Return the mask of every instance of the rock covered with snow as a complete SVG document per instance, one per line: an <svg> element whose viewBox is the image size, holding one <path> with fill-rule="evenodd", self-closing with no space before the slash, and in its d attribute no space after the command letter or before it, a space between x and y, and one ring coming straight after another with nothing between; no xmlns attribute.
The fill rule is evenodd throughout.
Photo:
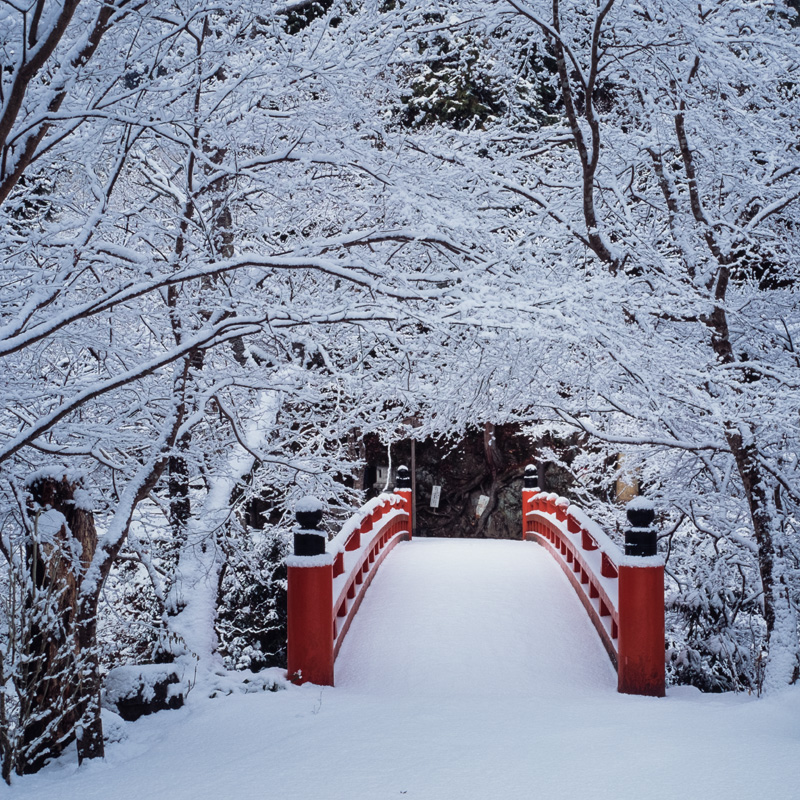
<svg viewBox="0 0 800 800"><path fill-rule="evenodd" d="M126 721L117 713L107 708L101 708L101 715L103 730L103 737L105 742L113 743L123 741L128 738L128 732L126 728Z"/></svg>
<svg viewBox="0 0 800 800"><path fill-rule="evenodd" d="M135 664L118 667L111 670L106 678L102 701L104 707L115 712L126 721L133 721L142 716L166 709L176 709L182 706L189 687L182 675L178 666L173 664Z"/></svg>

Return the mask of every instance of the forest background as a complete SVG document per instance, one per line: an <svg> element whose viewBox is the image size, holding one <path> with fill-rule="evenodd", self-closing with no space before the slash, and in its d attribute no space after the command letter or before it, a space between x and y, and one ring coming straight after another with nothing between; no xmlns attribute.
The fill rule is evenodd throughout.
<svg viewBox="0 0 800 800"><path fill-rule="evenodd" d="M662 550L667 558L668 679L710 690L773 691L798 680L800 355L798 351L799 49L797 5L730 0L690 6L671 0L439 2L216 3L71 0L0 4L0 314L0 468L0 748L3 776L34 771L76 738L81 760L103 754L101 684L110 669L133 663L171 664L181 686L220 669L257 670L283 661L283 565L295 502L308 493L325 499L331 527L362 500L367 442L429 441L446 451L479 428L493 473L518 474L533 457L564 478L564 491L614 531L620 513L611 500L615 479L635 480L657 505ZM521 432L530 444L502 465L501 430Z"/></svg>

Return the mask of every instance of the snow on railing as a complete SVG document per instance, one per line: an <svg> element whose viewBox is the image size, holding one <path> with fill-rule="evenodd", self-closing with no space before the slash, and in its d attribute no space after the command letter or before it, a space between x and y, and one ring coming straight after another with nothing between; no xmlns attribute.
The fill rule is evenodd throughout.
<svg viewBox="0 0 800 800"><path fill-rule="evenodd" d="M334 556L333 568L334 628L334 660L338 653L342 642L365 593L383 559L399 541L410 538L410 490L401 494L383 494L364 506L359 513L349 520L337 536L328 545L328 549Z"/></svg>
<svg viewBox="0 0 800 800"><path fill-rule="evenodd" d="M526 472L526 486L523 490L523 537L545 546L566 574L588 614L618 672L618 691L627 693L663 696L665 688L664 607L664 561L657 555L634 555L638 552L655 553L655 533L652 534L652 550L644 550L635 545L626 544L627 556L582 509L556 494L539 491L532 476ZM634 533L651 533L644 528L633 528Z"/></svg>
<svg viewBox="0 0 800 800"><path fill-rule="evenodd" d="M566 500L555 494L542 492L529 497L525 517L525 538L535 538L529 535L534 534L540 543L544 544L565 570L595 626L613 662L617 662L618 616L618 565L623 556L621 551L595 523Z"/></svg>
<svg viewBox="0 0 800 800"><path fill-rule="evenodd" d="M398 488L394 494L382 494L368 502L345 522L337 535L328 542L319 539L319 530L306 528L310 521L318 525L321 518L304 518L302 511L297 512L299 528L295 534L295 554L286 559L288 570L288 674L297 683L311 682L323 685L333 685L335 659L365 593L382 561L399 541L411 539L411 500L410 479L402 466L398 471Z"/></svg>

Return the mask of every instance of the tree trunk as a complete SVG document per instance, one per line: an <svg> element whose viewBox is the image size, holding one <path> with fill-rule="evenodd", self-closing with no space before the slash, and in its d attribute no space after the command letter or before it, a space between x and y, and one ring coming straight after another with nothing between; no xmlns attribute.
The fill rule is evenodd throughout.
<svg viewBox="0 0 800 800"><path fill-rule="evenodd" d="M191 507L189 495L188 461L183 455L178 454L170 456L168 463L168 488L170 523L176 540L181 541L185 531L185 527L191 515ZM178 442L178 448L180 452L188 451L192 438L187 434Z"/></svg>
<svg viewBox="0 0 800 800"><path fill-rule="evenodd" d="M80 581L91 563L97 544L97 535L92 511L87 508L80 480L65 474L60 477L53 475L39 478L30 485L31 511L37 516L36 535L27 548L31 580L26 606L30 621L24 677L29 705L24 716L22 744L16 766L17 772L23 774L35 772L50 758L60 754L73 737L79 720L83 720L83 730L92 730L100 743L92 748L93 755L103 755L102 730L99 713L99 674L97 670L96 635L93 612L91 626L87 627L77 621L83 614L78 598ZM42 512L57 511L63 520L56 530L42 530Z"/></svg>
<svg viewBox="0 0 800 800"><path fill-rule="evenodd" d="M775 504L777 485L758 460L757 434L751 426L728 424L725 435L745 492L758 551L758 565L762 584L764 616L767 630L767 646L768 652L763 689L770 691L785 686L797 679L798 653L797 615L791 601L789 586L787 581L783 539L778 510ZM709 317L707 324L711 331L711 345L721 364L731 365L736 363L726 313L722 306L727 290L730 270L727 264L721 264L715 285L715 300L719 303Z"/></svg>
<svg viewBox="0 0 800 800"><path fill-rule="evenodd" d="M79 764L88 759L104 757L104 746L100 699L101 684L97 645L97 603L93 599L88 603L82 603L79 610L79 618L77 624L77 650L82 654L83 668L81 674L81 715L77 721L77 752Z"/></svg>
<svg viewBox="0 0 800 800"><path fill-rule="evenodd" d="M763 606L767 632L768 655L764 674L763 689L768 692L786 686L798 679L798 623L796 611L791 601L786 565L785 549L778 511L774 502L776 487L757 462L754 444L744 445L741 433L729 431L727 438L745 490L758 551L758 563L763 592Z"/></svg>

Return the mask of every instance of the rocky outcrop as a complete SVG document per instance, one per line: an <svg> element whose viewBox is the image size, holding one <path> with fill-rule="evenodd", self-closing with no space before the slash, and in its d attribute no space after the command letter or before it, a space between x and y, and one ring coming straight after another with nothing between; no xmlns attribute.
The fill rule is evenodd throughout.
<svg viewBox="0 0 800 800"><path fill-rule="evenodd" d="M468 430L460 439L447 441L423 440L416 443L417 536L499 538L520 539L522 530L521 511L522 476L526 465L536 460L539 444L521 433L519 425L486 425ZM540 471L540 479L544 488L562 492L572 478L566 470L546 462ZM365 444L368 467L366 476L375 475L377 466L388 462L386 450L375 437L368 437ZM411 464L411 442L405 441L392 446L392 465ZM430 507L433 486L441 486L439 507ZM478 515L480 497L488 498L485 509Z"/></svg>

